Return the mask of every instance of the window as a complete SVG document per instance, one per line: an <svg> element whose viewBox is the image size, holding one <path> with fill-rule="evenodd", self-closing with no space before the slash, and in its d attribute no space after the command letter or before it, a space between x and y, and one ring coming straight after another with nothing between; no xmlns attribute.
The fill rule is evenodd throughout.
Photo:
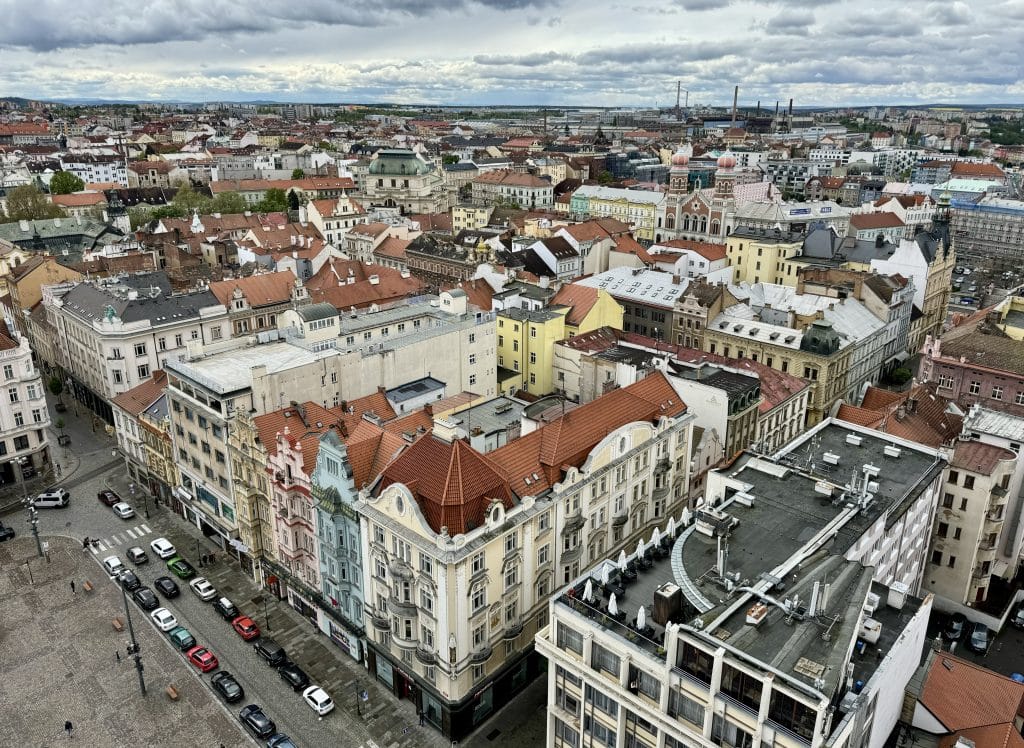
<svg viewBox="0 0 1024 748"><path fill-rule="evenodd" d="M936 550L932 552L931 563L935 565L941 565L942 561L942 555L943 555L941 551Z"/></svg>
<svg viewBox="0 0 1024 748"><path fill-rule="evenodd" d="M475 333L470 333L468 337L468 341L470 345L475 343Z"/></svg>
<svg viewBox="0 0 1024 748"><path fill-rule="evenodd" d="M473 589L471 596L471 610L474 614L483 609L486 605L486 586L482 584Z"/></svg>
<svg viewBox="0 0 1024 748"><path fill-rule="evenodd" d="M937 536L941 538L946 538L948 535L949 527L948 523L940 522L937 528Z"/></svg>
<svg viewBox="0 0 1024 748"><path fill-rule="evenodd" d="M14 413L14 421L16 426L24 426L24 419L23 415L19 410Z"/></svg>
<svg viewBox="0 0 1024 748"><path fill-rule="evenodd" d="M432 576L432 558L421 553L419 556L419 567L421 572L429 576Z"/></svg>
<svg viewBox="0 0 1024 748"><path fill-rule="evenodd" d="M42 415L42 411L39 409L33 409L32 412L33 421L36 423L42 423L43 420Z"/></svg>
<svg viewBox="0 0 1024 748"><path fill-rule="evenodd" d="M420 590L420 607L427 611L432 613L434 609L434 598L432 592L429 590L424 588Z"/></svg>
<svg viewBox="0 0 1024 748"><path fill-rule="evenodd" d="M814 709L777 690L772 690L769 707L769 719L803 738L809 742L813 742L814 729L817 715Z"/></svg>
<svg viewBox="0 0 1024 748"><path fill-rule="evenodd" d="M482 647L486 644L487 640L486 624L481 624L473 629L472 634L472 644L474 648L478 648Z"/></svg>
<svg viewBox="0 0 1024 748"><path fill-rule="evenodd" d="M752 736L730 722L722 715L715 714L713 719L712 728L712 740L724 746L728 746L734 748L752 748Z"/></svg>
<svg viewBox="0 0 1024 748"><path fill-rule="evenodd" d="M958 527L954 527L953 537L955 540L959 540L961 538L962 528Z"/></svg>
<svg viewBox="0 0 1024 748"><path fill-rule="evenodd" d="M954 495L951 493L945 493L943 499L943 504L942 504L944 508L952 508L954 501Z"/></svg>
<svg viewBox="0 0 1024 748"><path fill-rule="evenodd" d="M1015 404L1020 405L1024 405L1024 390L1016 392L1015 399Z"/></svg>
<svg viewBox="0 0 1024 748"><path fill-rule="evenodd" d="M957 485L959 481L959 473L954 470L950 470L948 477L948 483L955 485Z"/></svg>
<svg viewBox="0 0 1024 748"><path fill-rule="evenodd" d="M166 338L162 337L158 339L158 348L160 351L164 351L167 349Z"/></svg>
<svg viewBox="0 0 1024 748"><path fill-rule="evenodd" d="M968 507L968 499L962 496L960 506L960 511L966 511Z"/></svg>
<svg viewBox="0 0 1024 748"><path fill-rule="evenodd" d="M473 556L471 560L471 573L474 575L484 571L484 552L479 552Z"/></svg>
<svg viewBox="0 0 1024 748"><path fill-rule="evenodd" d="M4 378L8 380L14 378L13 366L9 364L5 364L3 367Z"/></svg>
<svg viewBox="0 0 1024 748"><path fill-rule="evenodd" d="M947 564L949 568L955 568L956 560L956 556L949 556Z"/></svg>
<svg viewBox="0 0 1024 748"><path fill-rule="evenodd" d="M557 638L557 646L562 649L572 651L579 655L583 654L583 635L579 632L569 627L562 623L558 623Z"/></svg>
<svg viewBox="0 0 1024 748"><path fill-rule="evenodd" d="M537 337L537 329L536 327L531 325L530 328L530 337L533 338Z"/></svg>
<svg viewBox="0 0 1024 748"><path fill-rule="evenodd" d="M181 334L176 334L175 337L175 347L181 347L183 344L183 339Z"/></svg>
<svg viewBox="0 0 1024 748"><path fill-rule="evenodd" d="M146 355L147 349L146 342L134 344L134 350L135 356L142 356Z"/></svg>
<svg viewBox="0 0 1024 748"><path fill-rule="evenodd" d="M383 528L379 526L374 526L374 541L381 545L385 545L385 533Z"/></svg>
<svg viewBox="0 0 1024 748"><path fill-rule="evenodd" d="M504 585L506 591L518 584L519 580L519 573L518 575L519 568L517 564L512 564L505 570L504 577Z"/></svg>
<svg viewBox="0 0 1024 748"><path fill-rule="evenodd" d="M710 686L713 664L713 656L707 652L687 642L683 642L681 649L677 657L679 668L706 684Z"/></svg>
<svg viewBox="0 0 1024 748"><path fill-rule="evenodd" d="M938 383L940 388L948 389L952 389L954 385L954 380L952 376L948 375L940 375Z"/></svg>
<svg viewBox="0 0 1024 748"><path fill-rule="evenodd" d="M980 394L980 390L981 384L979 381L971 381L969 387L969 393L975 395Z"/></svg>
<svg viewBox="0 0 1024 748"><path fill-rule="evenodd" d="M535 352L531 352L529 355L529 360L531 364L535 364L537 363L537 359L536 354Z"/></svg>
<svg viewBox="0 0 1024 748"><path fill-rule="evenodd" d="M620 658L612 652L596 643L592 643L592 656L591 661L592 667L596 670L606 672L618 678L620 666Z"/></svg>
<svg viewBox="0 0 1024 748"><path fill-rule="evenodd" d="M818 378L818 372L817 368L813 367L805 366L804 371L804 378L815 382Z"/></svg>
<svg viewBox="0 0 1024 748"><path fill-rule="evenodd" d="M597 721L589 714L584 714L584 730L590 734L593 738L587 744L591 746L596 745L615 746L617 741L617 736L615 731L604 726L601 722Z"/></svg>
<svg viewBox="0 0 1024 748"><path fill-rule="evenodd" d="M515 551L517 547L517 533L514 531L505 536L505 554L507 555Z"/></svg>
<svg viewBox="0 0 1024 748"><path fill-rule="evenodd" d="M683 719L690 723L699 727L703 727L705 710L703 706L698 702L690 698L680 691L672 690L669 695L668 714L678 719Z"/></svg>
<svg viewBox="0 0 1024 748"><path fill-rule="evenodd" d="M150 368L148 364L144 364L137 367L137 373L140 380L148 378L150 373Z"/></svg>
<svg viewBox="0 0 1024 748"><path fill-rule="evenodd" d="M550 560L550 544L545 544L538 549L538 553L537 560L538 566L545 566Z"/></svg>
<svg viewBox="0 0 1024 748"><path fill-rule="evenodd" d="M991 398L995 400L1003 400L1003 386L993 386L991 392Z"/></svg>
<svg viewBox="0 0 1024 748"><path fill-rule="evenodd" d="M599 690L587 684L585 688L585 701L593 705L597 709L611 717L616 718L618 714L618 703L613 699Z"/></svg>
<svg viewBox="0 0 1024 748"><path fill-rule="evenodd" d="M964 488L970 490L974 488L975 482L975 477L970 475L965 475L964 480Z"/></svg>
<svg viewBox="0 0 1024 748"><path fill-rule="evenodd" d="M375 576L382 580L387 578L387 572L386 565L382 559L378 558L375 561Z"/></svg>
<svg viewBox="0 0 1024 748"><path fill-rule="evenodd" d="M630 667L629 680L630 690L638 692L655 701L660 700L660 694L661 684L657 677L631 665Z"/></svg>
<svg viewBox="0 0 1024 748"><path fill-rule="evenodd" d="M475 374L471 374L469 377L469 384L471 385L475 385L477 380L477 378Z"/></svg>
<svg viewBox="0 0 1024 748"><path fill-rule="evenodd" d="M562 745L572 748L578 748L580 744L580 737L578 732L556 717L554 720L554 732L557 739L561 741Z"/></svg>
<svg viewBox="0 0 1024 748"><path fill-rule="evenodd" d="M546 512L538 516L538 520L537 524L538 528L538 532L546 531L549 527L549 513Z"/></svg>
<svg viewBox="0 0 1024 748"><path fill-rule="evenodd" d="M721 691L757 712L760 707L762 684L761 680L743 671L728 664L724 664L722 670Z"/></svg>
<svg viewBox="0 0 1024 748"><path fill-rule="evenodd" d="M12 403L17 403L20 399L20 395L18 389L15 387L13 387L8 389L9 401Z"/></svg>

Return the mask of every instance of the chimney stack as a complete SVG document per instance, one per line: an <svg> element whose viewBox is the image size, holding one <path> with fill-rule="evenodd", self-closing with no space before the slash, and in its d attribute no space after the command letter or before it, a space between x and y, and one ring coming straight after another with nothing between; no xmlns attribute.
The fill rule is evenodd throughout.
<svg viewBox="0 0 1024 748"><path fill-rule="evenodd" d="M738 84L734 88L734 99L733 103L732 112L731 127L735 129L736 123L737 106L738 98Z"/></svg>

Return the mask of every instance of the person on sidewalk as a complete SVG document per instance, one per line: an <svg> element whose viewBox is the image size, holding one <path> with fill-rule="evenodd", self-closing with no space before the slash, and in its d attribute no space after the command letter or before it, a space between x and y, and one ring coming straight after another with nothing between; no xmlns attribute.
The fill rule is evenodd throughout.
<svg viewBox="0 0 1024 748"><path fill-rule="evenodd" d="M74 580L70 580L70 587L73 594L76 592L76 588Z"/></svg>
<svg viewBox="0 0 1024 748"><path fill-rule="evenodd" d="M66 721L64 725L64 729L66 732L68 737L71 738L73 735L73 731L74 727L71 721Z"/></svg>

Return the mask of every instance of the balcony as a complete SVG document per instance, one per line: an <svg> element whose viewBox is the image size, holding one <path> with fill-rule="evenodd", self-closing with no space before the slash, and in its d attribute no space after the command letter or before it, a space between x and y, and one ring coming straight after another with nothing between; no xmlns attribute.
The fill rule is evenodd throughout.
<svg viewBox="0 0 1024 748"><path fill-rule="evenodd" d="M997 532L1002 525L1005 519L1005 515L1000 511L995 511L991 510L986 513L984 525L984 532L988 533Z"/></svg>
<svg viewBox="0 0 1024 748"><path fill-rule="evenodd" d="M991 575L991 570L986 568L982 566L983 567L976 567L972 574L972 578L976 580L984 580L988 579Z"/></svg>
<svg viewBox="0 0 1024 748"><path fill-rule="evenodd" d="M488 644L483 644L470 653L469 659L472 664L481 664L485 663L489 660L492 653L492 647Z"/></svg>
<svg viewBox="0 0 1024 748"><path fill-rule="evenodd" d="M390 630L390 620L386 614L374 610L371 614L371 620L374 627L375 628L382 631L386 631Z"/></svg>
<svg viewBox="0 0 1024 748"><path fill-rule="evenodd" d="M515 639L521 634L524 629L524 624L521 618L520 620L511 623L507 623L503 635L503 639Z"/></svg>
<svg viewBox="0 0 1024 748"><path fill-rule="evenodd" d="M435 652L425 649L421 645L416 647L415 654L417 659L424 665L434 665L437 661L437 657Z"/></svg>
<svg viewBox="0 0 1024 748"><path fill-rule="evenodd" d="M581 511L577 511L566 518L564 527L562 533L564 534L568 534L578 529L582 528L585 522Z"/></svg>
<svg viewBox="0 0 1024 748"><path fill-rule="evenodd" d="M409 601L403 601L393 595L388 598L388 605L394 612L408 616L415 616L417 613L417 608L415 602Z"/></svg>

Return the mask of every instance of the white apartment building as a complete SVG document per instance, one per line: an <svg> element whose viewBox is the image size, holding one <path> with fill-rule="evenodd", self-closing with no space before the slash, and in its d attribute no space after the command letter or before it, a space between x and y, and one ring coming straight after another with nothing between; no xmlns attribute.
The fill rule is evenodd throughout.
<svg viewBox="0 0 1024 748"><path fill-rule="evenodd" d="M536 648L549 659L546 745L555 747L588 745L665 747L719 746L789 748L882 748L900 716L904 689L919 663L933 597L917 598L931 521L945 463L937 452L875 432L825 421L771 458L746 454L725 469L708 474L707 502L693 514L687 512L628 558L603 560L551 600L548 625L537 635Z"/></svg>
<svg viewBox="0 0 1024 748"><path fill-rule="evenodd" d="M27 337L12 338L0 331L0 382L4 391L0 397L0 480L5 486L50 470L50 452L48 434L50 423L42 374L35 366Z"/></svg>
<svg viewBox="0 0 1024 748"><path fill-rule="evenodd" d="M631 548L685 505L693 420L665 377L657 374L541 425L536 419L551 403L525 409L520 437L482 455L461 438L468 426L436 419L432 433L415 440L384 470L377 485L357 504L361 525L368 660L371 673L402 698L409 698L446 736L461 740L539 673L532 637L547 625L549 596L603 555Z"/></svg>
<svg viewBox="0 0 1024 748"><path fill-rule="evenodd" d="M168 360L184 354L188 345L226 340L231 334L227 310L209 290L173 296L164 273L152 273L92 282L84 282L56 291L43 299L49 306L48 315L56 330L55 349L65 373L77 395L98 413L111 420L109 401L150 378L153 371L164 367Z"/></svg>

